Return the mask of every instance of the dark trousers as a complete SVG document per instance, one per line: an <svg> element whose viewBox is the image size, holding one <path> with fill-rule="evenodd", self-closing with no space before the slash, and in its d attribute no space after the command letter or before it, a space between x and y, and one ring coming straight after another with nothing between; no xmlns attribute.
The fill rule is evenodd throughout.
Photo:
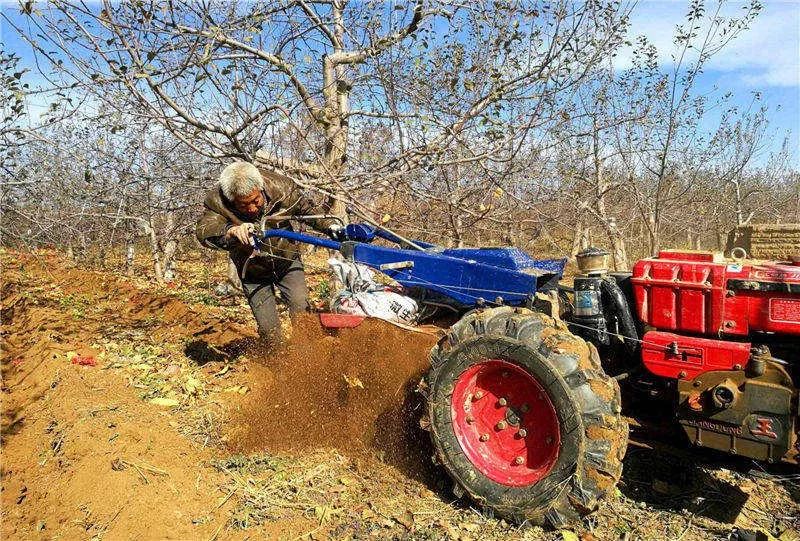
<svg viewBox="0 0 800 541"><path fill-rule="evenodd" d="M302 262L298 259L294 261L285 272L258 281L242 280L242 287L257 323L259 334L265 339L271 342L279 342L281 338L281 330L276 301L275 288L279 290L283 301L292 317L298 314L308 310L308 291Z"/></svg>

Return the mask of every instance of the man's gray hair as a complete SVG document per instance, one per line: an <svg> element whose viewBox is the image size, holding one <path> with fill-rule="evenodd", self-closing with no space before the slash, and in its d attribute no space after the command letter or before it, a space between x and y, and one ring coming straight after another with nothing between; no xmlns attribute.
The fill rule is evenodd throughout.
<svg viewBox="0 0 800 541"><path fill-rule="evenodd" d="M259 171L253 164L248 162L238 161L230 164L224 168L220 176L220 184L223 194L228 200L233 201L234 199L244 197L250 194L255 190L264 190L264 181Z"/></svg>

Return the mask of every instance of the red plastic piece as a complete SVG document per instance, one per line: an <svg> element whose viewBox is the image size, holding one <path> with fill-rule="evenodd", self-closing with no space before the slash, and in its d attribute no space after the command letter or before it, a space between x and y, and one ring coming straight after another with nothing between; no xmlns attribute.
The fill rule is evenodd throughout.
<svg viewBox="0 0 800 541"><path fill-rule="evenodd" d="M319 313L321 326L328 328L354 328L361 324L366 318L365 316L349 314L327 313Z"/></svg>
<svg viewBox="0 0 800 541"><path fill-rule="evenodd" d="M96 358L89 356L77 356L72 359L72 364L83 366L97 366Z"/></svg>
<svg viewBox="0 0 800 541"><path fill-rule="evenodd" d="M651 331L644 334L641 354L643 363L648 370L656 375L669 378L692 379L703 372L714 370L732 370L745 368L749 360L751 347L750 342L737 342L691 337L656 331Z"/></svg>
<svg viewBox="0 0 800 541"><path fill-rule="evenodd" d="M488 359L467 368L456 380L452 396L451 411L455 435L466 457L479 471L495 482L508 486L519 487L532 485L544 478L556 462L560 446L560 434L558 418L555 409L544 388L532 375L522 368L505 360Z"/></svg>
<svg viewBox="0 0 800 541"><path fill-rule="evenodd" d="M780 263L754 264L740 264L730 260L715 261L712 252L661 251L658 258L642 259L634 265L632 280L638 315L643 322L663 331L672 331L713 336L746 336L753 332L770 332L794 335L800 335L800 294L796 292L800 286L800 270L795 266Z"/></svg>

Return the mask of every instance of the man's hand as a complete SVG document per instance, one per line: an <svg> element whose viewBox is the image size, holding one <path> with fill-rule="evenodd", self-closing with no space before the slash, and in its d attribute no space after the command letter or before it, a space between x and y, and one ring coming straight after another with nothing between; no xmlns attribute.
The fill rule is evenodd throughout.
<svg viewBox="0 0 800 541"><path fill-rule="evenodd" d="M252 241L251 236L255 230L254 224L245 222L237 226L230 227L226 233L226 239L231 239L235 238L237 240L243 245L248 246L252 246Z"/></svg>
<svg viewBox="0 0 800 541"><path fill-rule="evenodd" d="M346 232L345 228L336 224L334 224L329 227L328 235L334 240L338 241L342 241L347 240Z"/></svg>

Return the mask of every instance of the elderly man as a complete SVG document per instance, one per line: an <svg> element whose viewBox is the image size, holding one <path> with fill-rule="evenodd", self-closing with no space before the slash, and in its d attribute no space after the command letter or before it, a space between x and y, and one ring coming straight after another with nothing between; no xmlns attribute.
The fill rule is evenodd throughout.
<svg viewBox="0 0 800 541"><path fill-rule="evenodd" d="M319 214L323 211L304 195L299 187L290 178L265 170L260 170L249 162L235 162L224 168L217 185L207 193L204 203L204 211L197 224L196 233L198 240L206 247L228 251L242 281L242 286L258 326L259 334L270 342L279 342L281 334L275 295L276 287L292 316L308 309L308 292L298 244L284 239L271 239L262 249L262 254L254 257L251 235L255 225L267 217L286 218L279 221L271 220L265 222L268 228L292 229L288 220L295 216ZM316 229L336 238L342 230L329 219L314 219L307 222Z"/></svg>

